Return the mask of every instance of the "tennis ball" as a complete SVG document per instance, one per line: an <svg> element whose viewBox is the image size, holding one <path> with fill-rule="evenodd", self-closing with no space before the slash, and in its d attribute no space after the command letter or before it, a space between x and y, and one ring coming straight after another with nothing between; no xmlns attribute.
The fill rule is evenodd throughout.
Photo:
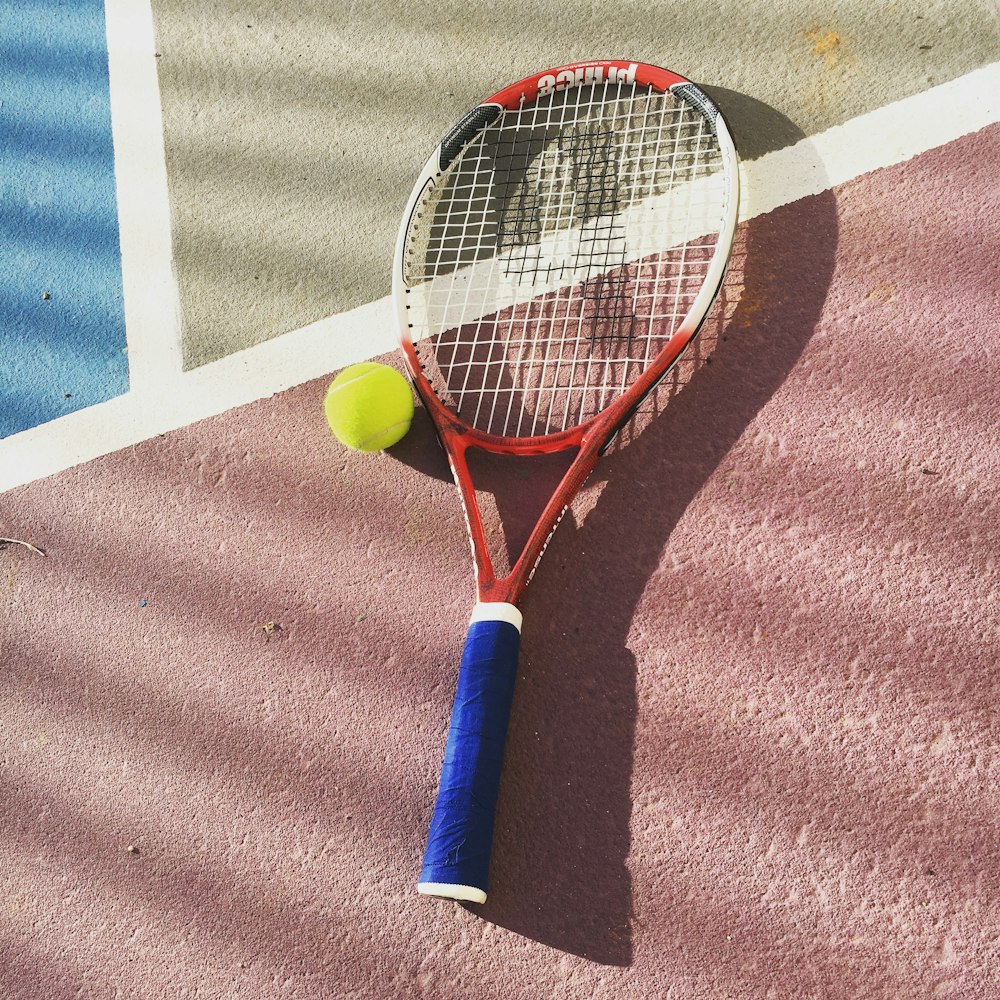
<svg viewBox="0 0 1000 1000"><path fill-rule="evenodd" d="M409 430L414 410L413 397L409 383L398 371L385 365L370 362L353 365L343 370L331 383L324 398L324 410L329 425L336 438L347 447L362 451L375 451L387 448L399 441Z"/></svg>

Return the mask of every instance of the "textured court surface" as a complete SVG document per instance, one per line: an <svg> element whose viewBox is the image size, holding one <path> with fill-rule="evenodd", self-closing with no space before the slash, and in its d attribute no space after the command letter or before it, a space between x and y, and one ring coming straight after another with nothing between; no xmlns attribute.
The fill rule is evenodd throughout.
<svg viewBox="0 0 1000 1000"><path fill-rule="evenodd" d="M960 137L759 214L742 225L721 306L695 357L657 397L664 410L609 459L559 529L529 592L489 903L468 909L414 893L471 597L468 541L448 473L423 414L392 453L362 457L338 449L319 408L328 377L280 376L291 388L204 418L206 392L235 393L309 344L295 329L385 295L395 219L428 144L483 93L535 66L612 49L666 64L714 86L750 159L795 144L831 174L820 132L984 67L1000 49L988 4L760 5L766 16L679 27L688 4L664 5L669 47L629 5L586 10L576 35L563 22L568 5L531 5L502 71L479 8L430 4L447 22L436 52L412 61L433 33L421 16L307 6L153 4L163 125L162 204L151 200L144 238L154 245L157 205L169 227L176 313L128 309L136 228L122 223L131 393L51 422L39 407L0 444L0 534L35 544L0 547L0 998L648 997L675 1000L985 1000L1000 983L1000 754L998 750L998 300L1000 115ZM8 289L4 399L30 400L41 379L19 375L61 327L41 327L11 353L21 290L35 291L27 270ZM378 304L348 327L355 358L384 350ZM438 94L445 91L404 122L391 88ZM138 386L146 393L148 430L122 429ZM129 193L128 136L116 138L119 201ZM362 125L337 115L358 87L368 96ZM53 227L83 197L55 184ZM88 294L112 301L113 283L104 269ZM713 48L738 38L737 55L713 64ZM523 489L496 497L508 523ZM114 80L116 3L106 4ZM354 173L323 175L319 165L348 160ZM73 460L73 438L87 436L87 460ZM157 365L180 373L158 393ZM29 459L45 476L10 468Z"/></svg>

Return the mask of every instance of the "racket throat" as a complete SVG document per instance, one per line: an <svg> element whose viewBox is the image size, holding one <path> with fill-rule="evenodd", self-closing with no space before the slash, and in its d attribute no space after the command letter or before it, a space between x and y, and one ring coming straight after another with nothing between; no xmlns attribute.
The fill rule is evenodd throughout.
<svg viewBox="0 0 1000 1000"><path fill-rule="evenodd" d="M580 446L549 455L528 457L503 455L470 445L451 449L452 472L461 497L476 573L477 598L480 602L517 604L523 596L557 527L568 511L571 501L597 463L598 446L585 440Z"/></svg>

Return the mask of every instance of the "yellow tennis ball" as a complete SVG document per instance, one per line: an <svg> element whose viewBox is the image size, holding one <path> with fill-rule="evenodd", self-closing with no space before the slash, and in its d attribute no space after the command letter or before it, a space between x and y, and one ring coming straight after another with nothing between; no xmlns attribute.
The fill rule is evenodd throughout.
<svg viewBox="0 0 1000 1000"><path fill-rule="evenodd" d="M399 441L409 430L414 410L412 391L408 382L399 372L389 366L368 362L351 366L342 371L331 383L324 398L325 415L332 432L341 443L353 449L363 451L375 451L387 448Z"/></svg>

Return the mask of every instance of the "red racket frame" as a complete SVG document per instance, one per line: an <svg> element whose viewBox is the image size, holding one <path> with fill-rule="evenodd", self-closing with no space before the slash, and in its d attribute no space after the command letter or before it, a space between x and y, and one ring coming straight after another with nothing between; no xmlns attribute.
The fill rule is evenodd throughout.
<svg viewBox="0 0 1000 1000"><path fill-rule="evenodd" d="M449 461L466 516L476 572L477 597L480 602L504 602L517 605L522 598L548 542L568 506L595 467L597 460L645 397L670 370L699 331L718 287L712 288L709 301L700 314L694 315L698 300L670 340L634 383L602 411L583 423L557 433L528 437L508 437L486 433L469 425L442 403L423 371L404 316L406 303L400 300L399 289L407 290L402 277L402 248L412 211L422 190L441 173L433 168L437 154L430 160L413 193L400 234L396 263L397 301L401 315L401 348L411 379L434 424ZM466 456L470 448L514 456L543 455L579 448L578 453L545 507L509 574L497 578L490 556L484 526ZM634 73L634 82L664 92L678 85L694 86L685 78L667 70L645 64L625 61L599 61L571 64L541 72L507 87L478 105L513 110L537 98L541 82L551 77L567 86L590 83L600 70L599 82L613 73ZM720 114L717 123L731 149L732 143ZM725 271L724 262L718 274L720 284ZM735 151L732 169L735 181Z"/></svg>

